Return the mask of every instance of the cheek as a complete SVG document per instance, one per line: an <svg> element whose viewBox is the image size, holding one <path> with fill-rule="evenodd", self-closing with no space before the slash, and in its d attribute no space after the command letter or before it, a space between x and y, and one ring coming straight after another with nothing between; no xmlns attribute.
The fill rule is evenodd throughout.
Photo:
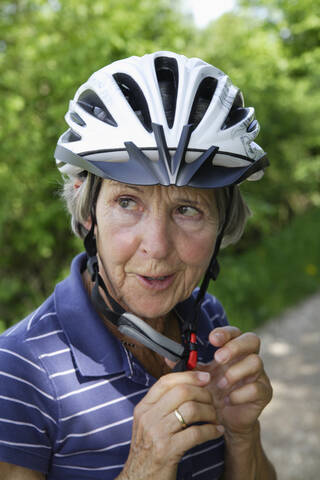
<svg viewBox="0 0 320 480"><path fill-rule="evenodd" d="M201 232L196 235L188 236L182 236L180 246L180 257L182 261L191 266L202 268L206 268L210 260L213 253L214 248L216 239L216 229L213 225L213 227L207 230Z"/></svg>
<svg viewBox="0 0 320 480"><path fill-rule="evenodd" d="M126 263L134 254L138 247L138 243L135 234L129 229L121 228L115 224L109 225L105 228L99 231L99 243L104 257L108 260L108 264L118 265Z"/></svg>

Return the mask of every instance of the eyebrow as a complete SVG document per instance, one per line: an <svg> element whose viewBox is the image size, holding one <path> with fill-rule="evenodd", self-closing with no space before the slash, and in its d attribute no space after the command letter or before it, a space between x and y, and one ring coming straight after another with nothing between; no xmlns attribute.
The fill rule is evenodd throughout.
<svg viewBox="0 0 320 480"><path fill-rule="evenodd" d="M198 205L200 205L200 202L195 200L193 200L186 198L184 198L180 197L182 198L177 198L176 201L180 203L186 203L197 206Z"/></svg>
<svg viewBox="0 0 320 480"><path fill-rule="evenodd" d="M143 191L140 187L139 189L139 186L127 184L124 184L124 187L132 189L140 192L143 193Z"/></svg>
<svg viewBox="0 0 320 480"><path fill-rule="evenodd" d="M114 181L114 185L118 190L129 189L142 193L143 193L143 189L138 186L134 185L132 185L120 182Z"/></svg>

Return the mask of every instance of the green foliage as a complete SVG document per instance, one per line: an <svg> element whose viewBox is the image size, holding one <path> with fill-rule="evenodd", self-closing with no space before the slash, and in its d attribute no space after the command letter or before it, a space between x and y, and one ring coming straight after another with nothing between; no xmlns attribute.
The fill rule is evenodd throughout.
<svg viewBox="0 0 320 480"><path fill-rule="evenodd" d="M0 3L0 142L1 148L0 181L1 200L0 213L0 240L2 253L0 262L0 319L9 324L24 315L49 293L80 245L72 236L68 220L57 194L60 177L54 165L53 154L57 138L66 128L63 118L69 101L80 84L84 82L92 72L114 60L134 54L139 55L160 49L185 50L193 35L192 27L172 9L168 0L80 0L12 0Z"/></svg>
<svg viewBox="0 0 320 480"><path fill-rule="evenodd" d="M251 303L255 318L260 319L274 313L271 305L285 305L272 295L259 297L261 290L256 278L255 251L263 268L260 281L281 276L281 296L287 296L286 288L295 292L301 277L301 292L318 277L293 275L289 259L277 272L272 262L266 261L277 253L272 244L276 231L282 238L282 254L285 259L293 255L297 245L294 240L299 233L298 222L292 231L295 237L281 233L294 216L320 204L320 150L319 123L320 95L319 84L320 70L319 23L320 0L306 0L299 2L288 0L242 0L238 13L225 15L201 31L197 31L190 19L181 14L179 1L157 0L2 0L0 7L0 184L1 197L0 212L0 323L6 326L19 319L39 304L67 272L71 257L81 249L81 242L72 236L65 211L58 197L60 179L54 165L53 154L57 138L66 128L63 118L68 102L78 87L92 72L116 59L166 49L203 58L225 71L244 92L247 105L254 105L262 128L258 141L268 152L272 164L262 182L243 185L243 190L254 213L244 240L225 257L226 270L236 259L237 269L230 275L224 274L224 292L227 309L231 298L240 303L231 307L231 317L241 310L245 299ZM313 253L318 247L314 241L308 243L308 250L299 249L300 265L319 265L319 258ZM307 216L300 219L304 228L314 231L311 222L302 223ZM254 249L251 255L242 253L250 248ZM296 277L296 286L290 287Z"/></svg>
<svg viewBox="0 0 320 480"><path fill-rule="evenodd" d="M313 209L302 215L297 217L277 235L267 238L252 250L241 254L225 250L221 256L221 273L216 283L211 286L211 293L215 294L223 304L226 310L229 320L243 331L255 329L265 321L281 313L284 309L293 305L319 289L320 279L320 251L319 247L320 229L320 209Z"/></svg>
<svg viewBox="0 0 320 480"><path fill-rule="evenodd" d="M267 151L271 164L263 181L257 186L243 187L256 214L251 227L252 236L273 231L280 228L288 222L293 215L304 212L307 207L320 205L319 187L320 183L319 142L320 118L318 114L320 106L319 75L320 71L319 62L319 29L308 29L308 44L311 45L311 37L313 33L314 50L301 50L301 37L312 20L315 11L306 9L305 2L297 2L274 0L253 0L244 3L252 5L249 9L241 9L239 14L226 14L203 31L194 47L194 52L200 49L205 59L213 63L229 74L235 84L244 91L246 104L255 106L257 117L262 127L258 141ZM288 38L290 30L299 31L299 41L294 39L293 35ZM269 11L266 7L270 4L277 5L278 9ZM286 5L291 5L291 16L287 12ZM320 1L316 0L313 4L319 9ZM299 12L294 15L293 4Z"/></svg>

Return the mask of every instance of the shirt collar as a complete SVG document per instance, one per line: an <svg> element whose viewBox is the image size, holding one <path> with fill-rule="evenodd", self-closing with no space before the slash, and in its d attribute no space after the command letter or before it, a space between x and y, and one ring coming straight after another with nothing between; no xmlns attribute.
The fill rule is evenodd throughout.
<svg viewBox="0 0 320 480"><path fill-rule="evenodd" d="M83 271L86 260L86 254L83 253L76 256L72 262L70 276L56 286L55 291L55 302L57 314L63 330L69 342L71 350L80 373L84 376L103 376L118 373L127 369L127 359L124 354L119 342L106 327L92 305L89 297L82 280L81 272Z"/></svg>

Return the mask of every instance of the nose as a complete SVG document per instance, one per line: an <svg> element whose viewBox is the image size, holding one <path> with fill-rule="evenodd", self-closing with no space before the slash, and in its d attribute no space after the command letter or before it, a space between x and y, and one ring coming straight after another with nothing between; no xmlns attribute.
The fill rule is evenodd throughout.
<svg viewBox="0 0 320 480"><path fill-rule="evenodd" d="M141 242L140 247L143 253L147 255L151 258L159 260L164 259L168 257L172 251L172 245L170 229L170 223L164 214L160 216L156 216L148 219L143 226L143 230L141 234Z"/></svg>

